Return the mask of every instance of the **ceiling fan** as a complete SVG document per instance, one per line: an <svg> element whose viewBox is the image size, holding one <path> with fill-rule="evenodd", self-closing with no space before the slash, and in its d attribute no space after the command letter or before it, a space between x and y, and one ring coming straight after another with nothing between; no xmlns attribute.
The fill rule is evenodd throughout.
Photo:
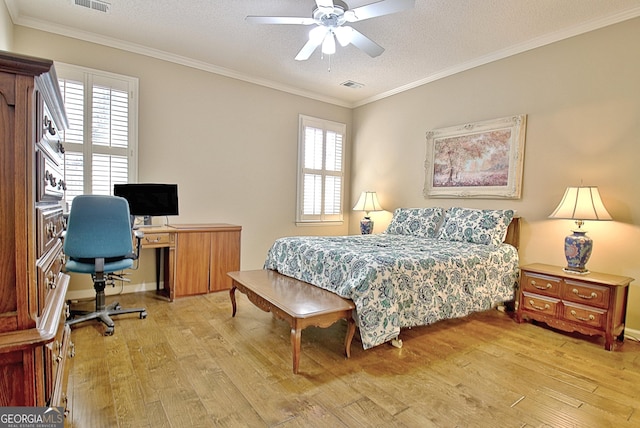
<svg viewBox="0 0 640 428"><path fill-rule="evenodd" d="M323 54L332 55L336 50L336 38L340 45L344 47L351 43L372 57L377 57L384 51L382 47L352 27L344 24L357 22L372 18L402 11L414 7L415 0L383 0L351 9L342 0L315 0L316 4L310 17L281 17L259 16L247 16L246 21L259 24L317 25L309 33L309 39L296 56L296 60L307 60L321 44Z"/></svg>

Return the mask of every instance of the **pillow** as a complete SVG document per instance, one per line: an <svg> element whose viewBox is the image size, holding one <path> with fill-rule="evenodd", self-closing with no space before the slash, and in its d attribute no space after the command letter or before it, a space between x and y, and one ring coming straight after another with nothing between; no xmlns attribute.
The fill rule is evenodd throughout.
<svg viewBox="0 0 640 428"><path fill-rule="evenodd" d="M443 240L469 242L480 244L495 245L499 245L503 242L506 235L507 229L514 215L514 210L484 210L453 207L448 209L445 214L444 222L439 231L438 238Z"/></svg>
<svg viewBox="0 0 640 428"><path fill-rule="evenodd" d="M399 235L409 235L426 238L435 238L437 229L444 215L444 209L437 207L430 208L399 208L395 210L391 222L384 233Z"/></svg>

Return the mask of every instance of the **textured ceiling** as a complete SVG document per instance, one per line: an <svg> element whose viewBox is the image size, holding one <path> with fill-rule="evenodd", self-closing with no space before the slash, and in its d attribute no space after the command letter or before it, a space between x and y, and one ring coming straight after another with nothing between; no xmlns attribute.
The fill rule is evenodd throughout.
<svg viewBox="0 0 640 428"><path fill-rule="evenodd" d="M310 27L293 25L258 25L245 22L246 15L287 16L309 17L316 3L312 0L108 0L110 11L105 13L74 5L74 0L5 0L14 23L20 25L78 38L167 60L346 106L357 106L460 71L588 31L640 16L640 0L417 0L414 9L351 24L386 49L380 57L372 58L353 46L339 47L336 54L323 58L318 49L308 61L295 61L294 57L306 41ZM375 0L351 0L346 3L352 8L368 4ZM349 80L364 84L362 88L346 88L339 84Z"/></svg>

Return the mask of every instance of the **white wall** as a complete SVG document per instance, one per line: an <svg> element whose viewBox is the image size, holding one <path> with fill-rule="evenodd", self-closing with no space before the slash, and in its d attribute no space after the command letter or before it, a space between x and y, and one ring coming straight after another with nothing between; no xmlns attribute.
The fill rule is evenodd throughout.
<svg viewBox="0 0 640 428"><path fill-rule="evenodd" d="M629 21L544 47L443 79L359 108L355 109L352 160L352 187L354 194L360 189L369 188L377 190L382 206L391 211L397 207L424 206L467 206L481 208L515 208L523 218L520 255L523 263L537 262L564 265L563 239L575 225L569 220L551 220L547 218L560 200L566 187L572 185L598 185L605 204L615 221L611 222L588 222L585 227L594 241L594 250L588 266L591 270L639 278L631 286L627 322L632 329L640 330L640 200L638 193L640 181L640 50L629 47L629 40L640 40L640 18ZM426 199L422 196L427 130L523 113L528 114L522 198L518 200ZM372 213L372 219L377 220L376 233L384 229L390 213ZM350 228L351 234L357 231L357 217L353 217Z"/></svg>
<svg viewBox="0 0 640 428"><path fill-rule="evenodd" d="M9 51L13 50L13 26L8 10L4 1L0 1L0 50Z"/></svg>
<svg viewBox="0 0 640 428"><path fill-rule="evenodd" d="M361 190L376 189L383 205L390 211L399 206L455 206L515 208L523 218L521 254L523 263L540 262L564 265L562 239L574 225L569 221L547 219L568 185L599 185L604 202L616 221L586 224L596 246L588 266L593 270L640 278L640 199L637 195L640 173L637 167L640 137L640 51L629 47L629 40L640 40L640 19L635 19L464 72L358 108L350 110L142 56L16 26L13 45L18 52L140 77L140 180L174 181L180 184L181 222L229 222L243 225L242 269L261 268L265 253L274 238L285 235L356 233L361 214L353 213L350 222L341 227L296 228L294 224L297 114L302 113L347 123L352 146L350 194L346 206L354 204ZM518 200L480 200L424 199L422 193L424 177L425 135L427 130L522 113L528 114L528 124L522 198ZM640 292L637 281L631 286L628 326L640 331ZM384 230L391 214L372 213L377 232ZM153 282L152 270L142 274L142 281ZM153 266L152 256L146 254L143 265Z"/></svg>
<svg viewBox="0 0 640 428"><path fill-rule="evenodd" d="M347 234L348 218L342 226L324 227L295 227L295 220L298 117L301 113L347 124L347 145L351 131L352 110L156 59L56 35L15 26L15 50L20 53L49 58L59 62L78 65L139 77L139 181L179 183L180 216L169 218L172 223L229 223L242 225L241 264L242 269L262 268L267 250L276 237L291 235ZM153 250L148 250L142 259L143 273L133 277L133 282L155 283ZM73 280L71 289L85 288L90 291L90 284L79 285ZM346 163L350 164L348 149Z"/></svg>

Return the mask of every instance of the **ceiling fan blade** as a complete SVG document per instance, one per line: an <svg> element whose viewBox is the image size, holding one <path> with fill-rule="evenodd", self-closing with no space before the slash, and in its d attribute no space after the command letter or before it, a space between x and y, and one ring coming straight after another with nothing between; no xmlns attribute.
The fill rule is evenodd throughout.
<svg viewBox="0 0 640 428"><path fill-rule="evenodd" d="M334 7L334 5L333 0L316 0L316 4L318 8L329 8L333 9Z"/></svg>
<svg viewBox="0 0 640 428"><path fill-rule="evenodd" d="M315 20L312 18L298 17L280 17L258 16L248 16L244 19L248 22L258 24L281 24L304 25L310 25L315 23Z"/></svg>
<svg viewBox="0 0 640 428"><path fill-rule="evenodd" d="M395 13L415 7L415 0L382 0L377 2L352 9L345 13L345 17L348 22L355 22L376 17Z"/></svg>
<svg viewBox="0 0 640 428"><path fill-rule="evenodd" d="M385 49L355 29L352 29L351 44L352 44L366 53L372 57L376 57L383 53Z"/></svg>
<svg viewBox="0 0 640 428"><path fill-rule="evenodd" d="M322 43L323 39L310 38L295 57L295 60L299 61L303 61L309 59L309 58L320 44Z"/></svg>

